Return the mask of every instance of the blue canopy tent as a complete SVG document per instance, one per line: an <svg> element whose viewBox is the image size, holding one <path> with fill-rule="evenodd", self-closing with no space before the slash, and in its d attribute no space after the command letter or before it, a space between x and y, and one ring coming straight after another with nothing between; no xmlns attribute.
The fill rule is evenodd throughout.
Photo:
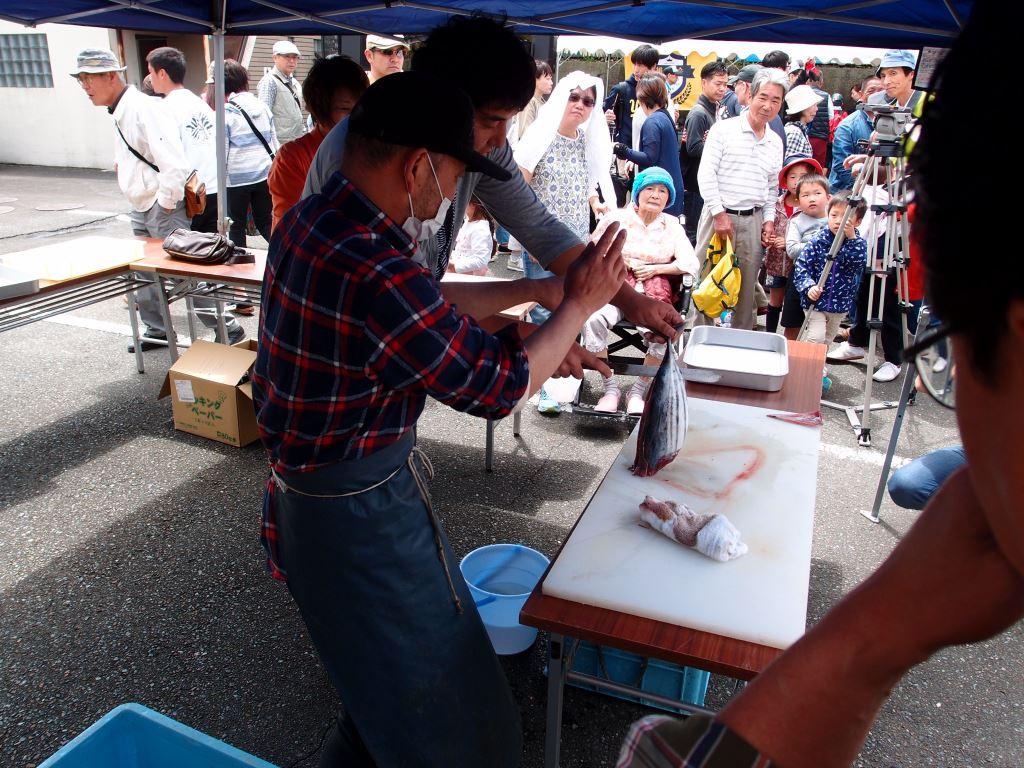
<svg viewBox="0 0 1024 768"><path fill-rule="evenodd" d="M224 136L223 79L224 35L289 35L361 33L423 35L452 15L476 12L504 20L523 35L617 35L654 43L681 38L736 39L738 35L753 42L798 42L897 48L948 47L970 13L975 0L860 0L830 4L836 0L601 0L379 0L85 0L0 0L0 19L29 26L45 23L61 23L112 28L212 35L217 93L217 133ZM218 142L218 188L225 188L226 148ZM225 220L225 195L218 195L218 214L223 228Z"/></svg>

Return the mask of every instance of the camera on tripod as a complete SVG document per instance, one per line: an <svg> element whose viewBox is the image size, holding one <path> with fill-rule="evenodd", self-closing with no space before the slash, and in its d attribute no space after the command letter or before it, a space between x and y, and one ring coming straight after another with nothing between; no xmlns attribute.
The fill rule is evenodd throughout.
<svg viewBox="0 0 1024 768"><path fill-rule="evenodd" d="M887 105L878 105L870 107L875 114L873 127L879 141L893 142L899 140L908 131L913 119L912 109Z"/></svg>

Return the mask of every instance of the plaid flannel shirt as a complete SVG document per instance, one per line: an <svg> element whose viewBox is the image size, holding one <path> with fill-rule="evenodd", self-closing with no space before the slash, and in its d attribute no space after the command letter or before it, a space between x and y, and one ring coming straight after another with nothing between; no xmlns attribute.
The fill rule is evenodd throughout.
<svg viewBox="0 0 1024 768"><path fill-rule="evenodd" d="M499 418L508 415L525 393L530 378L526 351L514 327L492 336L446 302L433 275L412 260L416 243L338 172L320 193L301 201L283 217L271 240L263 286L258 355L251 380L261 438L273 469L289 473L313 470L339 461L363 458L397 441L414 428L428 396L463 412ZM265 503L263 536L272 575L283 576L275 565L276 527Z"/></svg>
<svg viewBox="0 0 1024 768"><path fill-rule="evenodd" d="M615 768L771 768L772 762L724 725L705 715L693 715L683 720L661 715L652 715L635 722L627 735Z"/></svg>

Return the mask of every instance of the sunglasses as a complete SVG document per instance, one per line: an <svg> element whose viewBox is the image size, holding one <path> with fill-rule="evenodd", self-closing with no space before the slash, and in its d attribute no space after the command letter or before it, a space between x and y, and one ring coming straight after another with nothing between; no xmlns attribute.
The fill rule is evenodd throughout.
<svg viewBox="0 0 1024 768"><path fill-rule="evenodd" d="M400 56L404 58L405 50L402 46L393 47L386 49L373 48L374 51L388 57L395 56Z"/></svg>
<svg viewBox="0 0 1024 768"><path fill-rule="evenodd" d="M924 390L937 402L944 407L953 408L955 401L955 386L952 348L948 338L955 329L949 324L940 322L926 329L914 343L904 348L902 355L902 360L913 364ZM927 316L923 311L918 323L927 321Z"/></svg>
<svg viewBox="0 0 1024 768"><path fill-rule="evenodd" d="M569 94L568 98L569 102L574 103L582 101L583 105L588 108L594 107L596 103L595 99L588 96L584 96L578 93L574 92Z"/></svg>

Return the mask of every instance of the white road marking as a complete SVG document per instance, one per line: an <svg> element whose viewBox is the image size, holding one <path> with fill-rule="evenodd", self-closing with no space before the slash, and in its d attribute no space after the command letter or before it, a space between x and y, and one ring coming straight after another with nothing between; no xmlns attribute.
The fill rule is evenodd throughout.
<svg viewBox="0 0 1024 768"><path fill-rule="evenodd" d="M885 453L875 449L862 447L855 445L842 445L822 443L819 450L825 455L842 460L859 462L869 464L881 468L884 462ZM900 468L912 460L894 454L892 465L893 469ZM851 440L855 440L851 432Z"/></svg>
<svg viewBox="0 0 1024 768"><path fill-rule="evenodd" d="M60 315L43 320L46 322L75 327L122 335L132 337L131 326L128 324L117 323L89 318L70 315Z"/></svg>

